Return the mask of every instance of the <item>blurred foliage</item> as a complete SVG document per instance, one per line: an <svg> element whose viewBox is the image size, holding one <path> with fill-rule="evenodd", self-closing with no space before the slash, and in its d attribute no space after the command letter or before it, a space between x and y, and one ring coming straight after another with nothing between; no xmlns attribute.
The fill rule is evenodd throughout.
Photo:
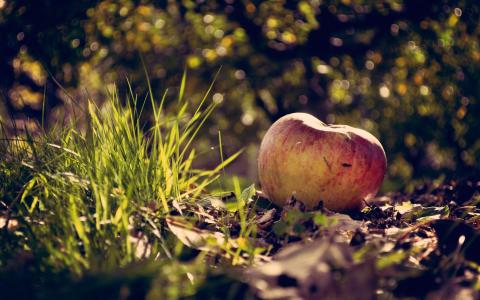
<svg viewBox="0 0 480 300"><path fill-rule="evenodd" d="M21 120L42 118L42 98L46 99L45 110L53 121L64 111L75 111L82 99L105 91L114 82L126 91L126 77L137 86L145 80L142 56L149 74L154 92L179 83L182 71L186 66L191 76L185 92L192 101L199 101L215 73L222 67L211 99L220 104L205 133L205 140L215 144L221 130L225 151L250 144L247 156L248 164L242 164L244 175L255 176L255 147L270 122L289 112L308 111L330 123L345 123L363 128L378 136L384 145L390 164L386 189L404 185L410 178L437 177L441 174L460 175L480 171L480 141L478 137L480 104L479 75L480 61L479 26L480 6L475 0L439 1L389 0L289 1L210 0L182 1L141 0L58 1L0 0L0 55L0 82L6 110ZM144 95L146 90L137 89L136 94ZM54 77L61 88L47 77Z"/></svg>

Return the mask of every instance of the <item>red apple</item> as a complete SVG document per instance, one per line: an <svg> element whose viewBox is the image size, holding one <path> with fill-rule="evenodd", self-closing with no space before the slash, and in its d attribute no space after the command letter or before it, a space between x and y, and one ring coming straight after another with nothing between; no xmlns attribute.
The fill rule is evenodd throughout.
<svg viewBox="0 0 480 300"><path fill-rule="evenodd" d="M344 125L328 125L311 115L304 113L294 113L285 116L276 121L269 129L264 137L260 147L258 161L258 174L263 193L274 203L281 206L292 196L304 203L308 209L315 207L322 201L325 207L331 210L339 212L362 208L365 201L374 196L377 192L383 180L386 170L386 157L381 143L371 134L364 130Z"/></svg>

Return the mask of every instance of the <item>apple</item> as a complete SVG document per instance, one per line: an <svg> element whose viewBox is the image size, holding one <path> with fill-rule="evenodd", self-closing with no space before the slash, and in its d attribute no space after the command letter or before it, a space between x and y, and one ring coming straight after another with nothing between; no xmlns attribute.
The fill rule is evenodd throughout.
<svg viewBox="0 0 480 300"><path fill-rule="evenodd" d="M269 128L263 139L259 150L258 161L258 175L263 193L274 203L281 206L293 196L298 200L304 203L307 209L312 209L322 201L325 208L339 212L360 209L364 206L365 201L375 196L383 180L386 170L386 156L383 148L379 140L365 130L345 125L327 125L312 115L305 113L293 113L282 117Z"/></svg>

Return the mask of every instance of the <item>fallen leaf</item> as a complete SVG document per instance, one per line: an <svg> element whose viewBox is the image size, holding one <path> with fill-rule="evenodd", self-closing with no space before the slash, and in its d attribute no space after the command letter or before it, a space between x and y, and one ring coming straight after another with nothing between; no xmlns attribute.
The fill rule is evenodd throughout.
<svg viewBox="0 0 480 300"><path fill-rule="evenodd" d="M250 270L247 274L248 281L261 298L274 299L370 299L374 298L377 281L373 264L371 261L355 263L352 257L352 249L347 244L333 242L326 239L321 239L310 243L297 243L286 247L273 257L272 261Z"/></svg>
<svg viewBox="0 0 480 300"><path fill-rule="evenodd" d="M171 232L185 245L191 248L206 251L217 252L221 251L218 245L223 245L225 242L225 238L223 234L219 232L212 232L205 230L199 229L195 227L191 224L187 222L184 218L176 217L167 217L166 220L167 225Z"/></svg>

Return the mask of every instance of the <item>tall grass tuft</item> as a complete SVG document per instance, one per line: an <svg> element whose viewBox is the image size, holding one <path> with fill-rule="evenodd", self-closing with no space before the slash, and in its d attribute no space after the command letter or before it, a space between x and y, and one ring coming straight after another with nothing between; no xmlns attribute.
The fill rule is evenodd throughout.
<svg viewBox="0 0 480 300"><path fill-rule="evenodd" d="M148 99L140 102L132 92L123 106L117 93L113 91L105 105L98 107L92 102L88 102L87 127L82 132L74 124L44 134L32 136L28 131L22 136L8 137L3 124L0 133L0 182L1 217L5 225L1 230L1 237L10 247L0 247L0 267L6 266L11 258L21 252L32 254L39 267L55 271L68 270L78 275L83 274L86 270L103 271L127 265L137 260L172 258L172 245L165 233L164 220L172 211L174 204L196 201L203 190L219 177L223 168L237 157L239 152L224 160L213 170L199 170L191 168L197 152L192 147L194 140L205 121L214 110L216 103L207 101L211 86L197 107L192 110L183 96L186 80L184 75L177 101L177 110L169 113L164 109L167 93L156 102L150 90ZM152 115L148 129L141 122L145 106L151 106Z"/></svg>

